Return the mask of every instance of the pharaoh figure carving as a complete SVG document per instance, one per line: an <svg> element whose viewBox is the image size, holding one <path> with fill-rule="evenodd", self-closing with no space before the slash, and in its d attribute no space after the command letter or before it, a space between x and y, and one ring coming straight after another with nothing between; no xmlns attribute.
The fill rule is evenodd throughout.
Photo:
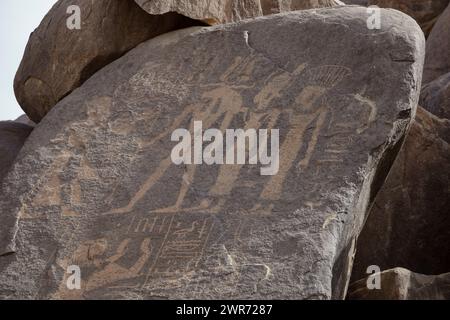
<svg viewBox="0 0 450 320"><path fill-rule="evenodd" d="M262 89L258 89L252 74L267 63L267 58L251 52L247 57L237 57L216 83L201 84L200 100L183 107L162 132L155 133L151 139L140 138L138 146L145 150L159 149L160 141L168 142L173 131L182 126L192 128L194 120L201 120L205 126L215 127L222 131L234 127L241 127L245 129L281 128L280 169L277 175L262 178L244 165L221 165L205 173L212 178L206 188L195 194L197 181L205 179L204 165L185 165L174 179L167 175L175 169L170 157L170 148L166 148L161 161L145 177L135 193L131 194L125 206L112 209L100 215L105 219L117 217L128 220L127 237L118 242L102 238L84 243L74 252L73 256L59 262L63 268L71 261L79 261L91 270L85 289L87 293L103 288L114 287L144 287L156 279L184 277L194 272L203 258L208 247L221 248L219 239L211 242L210 234L214 227L214 221L208 216L222 213L230 210L247 215L269 215L283 197L287 175L300 175L307 170L321 135L330 128L342 131L343 141L337 132L332 139L327 139L329 157L317 160L330 165L341 162L338 155L346 150L349 136L360 134L374 117L375 108L361 98L353 97L364 120L364 127L344 127L332 118L336 116L327 101L327 93L352 73L348 68L330 65L311 68L302 63L292 73L277 67L264 78ZM172 183L177 187L174 202L142 211L139 204L148 194L157 193L158 183ZM230 195L242 185L256 189L259 194L256 201L245 208L229 208ZM146 91L141 87L156 77L147 70L146 76L138 75L131 80L132 87L143 91L139 94L131 95L132 101L125 101L129 104L138 104L145 100ZM176 97L183 96L184 87L171 92L172 84L166 87L159 82L152 88L165 95L175 95L167 100L182 104ZM278 97L294 91L290 105L281 104ZM254 268L266 278L267 267L249 263L246 268ZM138 257L126 262L127 252L139 252ZM161 114L151 116L156 119L164 112L162 107L154 112ZM241 224L234 223L232 233L240 229ZM230 281L237 285L239 277L237 273ZM243 99L249 94L245 91L254 92L251 99ZM108 199L113 203L116 197L113 193ZM62 288L61 294L69 294ZM233 239L239 241L237 234ZM95 257L88 258L94 252Z"/></svg>

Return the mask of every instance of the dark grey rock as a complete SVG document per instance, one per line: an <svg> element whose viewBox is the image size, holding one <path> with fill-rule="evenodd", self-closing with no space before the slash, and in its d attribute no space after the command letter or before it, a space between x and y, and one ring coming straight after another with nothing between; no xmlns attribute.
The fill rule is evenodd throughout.
<svg viewBox="0 0 450 320"><path fill-rule="evenodd" d="M358 241L355 263L352 278L354 282L365 277L368 266L377 265L383 270L389 269L401 266L419 273L431 275L445 273L450 269L450 217L448 208L450 207L450 120L437 118L419 107L417 116L407 137L404 145L392 168L388 178L381 190L371 211L368 219Z"/></svg>
<svg viewBox="0 0 450 320"><path fill-rule="evenodd" d="M424 68L424 83L428 83L436 79L445 74L450 73L450 4L441 15L431 33L427 41L426 50L426 56Z"/></svg>
<svg viewBox="0 0 450 320"><path fill-rule="evenodd" d="M33 132L12 175L6 180L0 197L2 237L0 241L0 254L11 253L0 258L0 298L129 298L133 299L182 298L327 299L344 297L350 273L355 242L374 197L416 109L425 45L422 31L412 19L397 11L383 11L384 19L382 30L367 30L367 11L359 7L337 7L270 16L235 24L175 32L148 41L99 72L56 106ZM275 176L262 176L258 165L173 165L171 159L171 133L178 128L190 128L193 120L202 120L204 128L280 129L280 168ZM66 288L67 266L79 265L82 276L82 289L70 291Z"/></svg>

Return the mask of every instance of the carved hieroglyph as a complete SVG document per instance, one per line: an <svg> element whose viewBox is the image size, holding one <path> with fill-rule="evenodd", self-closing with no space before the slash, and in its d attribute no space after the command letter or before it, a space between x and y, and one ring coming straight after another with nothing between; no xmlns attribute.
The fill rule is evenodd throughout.
<svg viewBox="0 0 450 320"><path fill-rule="evenodd" d="M415 110L423 56L423 35L413 20L398 12L386 12L382 30L367 31L364 9L353 7L283 14L232 25L180 31L150 40L98 73L56 107L33 133L15 170L3 186L0 203L4 210L1 220L0 254L13 253L0 258L0 297L51 298L323 298L342 297L346 287L354 242L376 188L377 169L403 135ZM173 165L170 156L174 144L169 138L176 128L190 128L197 119L205 128L280 129L280 169L276 176L261 176L257 165ZM66 269L77 264L82 272L82 290L68 290ZM19 269L21 281L14 277Z"/></svg>

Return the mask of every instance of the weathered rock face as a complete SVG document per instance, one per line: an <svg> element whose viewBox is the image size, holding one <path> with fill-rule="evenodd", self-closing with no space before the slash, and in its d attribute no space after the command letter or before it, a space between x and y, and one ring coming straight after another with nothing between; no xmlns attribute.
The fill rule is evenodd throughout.
<svg viewBox="0 0 450 320"><path fill-rule="evenodd" d="M327 7L331 7L344 4L340 1L336 0L242 0L238 1L234 0L224 0L214 1L214 5L211 4L211 0L149 0L135 0L142 8L151 14L157 15L171 12L175 12L193 19L200 20L212 25L239 21L244 19L291 11Z"/></svg>
<svg viewBox="0 0 450 320"><path fill-rule="evenodd" d="M383 270L401 266L425 274L441 274L450 270L450 217L448 208L450 207L450 121L437 118L419 107L416 119L401 151L393 166L388 178L378 196L358 242L356 257L352 278L355 281L365 277L368 265L378 265Z"/></svg>
<svg viewBox="0 0 450 320"><path fill-rule="evenodd" d="M174 13L158 16L150 16L131 0L98 0L94 1L84 0L59 0L46 16L40 25L31 35L20 66L17 72L14 85L17 100L27 115L35 122L39 122L57 102L78 87L93 74L104 66L118 58L137 45L148 39L166 32L200 23ZM79 5L81 12L81 29L70 30L67 26L67 21L71 15L66 12L71 5Z"/></svg>
<svg viewBox="0 0 450 320"><path fill-rule="evenodd" d="M419 23L423 30L426 35L429 35L434 25L442 13L449 4L450 0L369 0L368 3L370 5L377 5L383 8L392 8L403 12L411 16Z"/></svg>
<svg viewBox="0 0 450 320"><path fill-rule="evenodd" d="M310 299L343 298L348 281L355 240L380 181L415 111L425 46L422 31L412 19L396 11L383 12L385 21L381 30L367 30L366 10L358 7L339 7L271 16L236 24L174 32L148 41L98 72L81 87L59 103L33 132L12 175L5 182L0 207L5 208L0 218L0 298L265 298ZM177 144L170 139L177 128L191 129L195 121L201 121L204 129L217 128L219 133L232 128L260 130L259 160L265 159L264 129L279 130L279 162L273 157L278 169L274 175L262 175L259 164L174 165L170 155ZM67 267L78 265L82 273L82 290L69 291L66 286ZM273 130L269 141L272 155L276 155L276 134ZM227 153L235 149L227 144Z"/></svg>
<svg viewBox="0 0 450 320"><path fill-rule="evenodd" d="M445 74L450 73L450 5L449 5L437 22L427 41L427 51L424 69L424 83L430 82Z"/></svg>
<svg viewBox="0 0 450 320"><path fill-rule="evenodd" d="M429 83L422 87L422 90L420 98L420 105L433 114L441 118L450 119L450 72Z"/></svg>
<svg viewBox="0 0 450 320"><path fill-rule="evenodd" d="M12 165L15 159L23 145L25 141L33 129L33 127L21 123L17 123L12 121L2 121L0 124L0 184L3 179Z"/></svg>
<svg viewBox="0 0 450 320"><path fill-rule="evenodd" d="M446 300L450 299L450 292L448 288L450 287L450 273L433 276L424 275L415 273L403 268L388 269L379 274L381 282L381 289L377 290L369 290L367 287L367 281L372 282L373 278L364 279L351 284L349 288L348 299L353 300Z"/></svg>

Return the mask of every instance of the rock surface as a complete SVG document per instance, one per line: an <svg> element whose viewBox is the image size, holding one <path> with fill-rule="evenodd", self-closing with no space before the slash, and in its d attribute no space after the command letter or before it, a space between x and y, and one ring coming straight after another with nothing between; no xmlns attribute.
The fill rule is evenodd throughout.
<svg viewBox="0 0 450 320"><path fill-rule="evenodd" d="M149 13L156 15L171 12L175 12L193 19L200 20L212 25L235 22L245 19L284 12L316 8L331 7L344 4L338 0L242 0L238 1L234 0L225 0L213 1L213 6L211 0L141 0L135 0L141 7Z"/></svg>
<svg viewBox="0 0 450 320"><path fill-rule="evenodd" d="M17 123L12 121L2 121L0 124L0 185L1 182L8 172L22 147L25 141L33 129L33 127L21 123ZM1 193L1 187L0 190Z"/></svg>
<svg viewBox="0 0 450 320"><path fill-rule="evenodd" d="M445 74L450 73L450 5L449 5L437 22L432 31L427 41L427 45L426 49L427 51L424 69L424 83L430 82Z"/></svg>
<svg viewBox="0 0 450 320"><path fill-rule="evenodd" d="M441 118L450 119L450 73L448 73L431 82L427 84L422 87L420 101L420 105L433 114Z"/></svg>
<svg viewBox="0 0 450 320"><path fill-rule="evenodd" d="M441 274L450 270L450 217L449 213L450 201L450 121L438 118L420 108L403 147L393 166L388 178L378 196L358 241L355 263L352 277L354 281L366 276L367 267L371 265L377 265L383 270L394 268L400 266L425 274Z"/></svg>
<svg viewBox="0 0 450 320"><path fill-rule="evenodd" d="M53 109L31 135L13 172L5 182L0 204L4 211L0 217L0 298L119 298L142 299L189 298L318 299L343 298L348 284L355 241L371 203L416 108L425 46L422 31L410 17L396 11L383 11L385 22L381 30L367 30L366 10L359 7L337 7L269 16L231 25L177 31L148 41L97 73ZM274 176L261 175L259 165L174 165L171 159L171 136L176 128L192 128L192 122L201 120L204 128L280 129L279 170ZM82 290L67 290L68 266L80 266L82 277Z"/></svg>
<svg viewBox="0 0 450 320"><path fill-rule="evenodd" d="M23 115L19 117L15 120L13 121L24 124L31 126L35 127L33 126L37 125L32 121L29 118L25 113L24 115Z"/></svg>
<svg viewBox="0 0 450 320"><path fill-rule="evenodd" d="M369 0L368 3L370 5L376 5L383 8L392 8L403 12L409 15L415 19L419 24L426 35L429 35L431 30L441 14L449 4L450 0Z"/></svg>
<svg viewBox="0 0 450 320"><path fill-rule="evenodd" d="M368 278L361 280L350 285L348 297L349 300L446 300L450 299L450 273L435 276L424 275L415 273L403 268L388 269L379 274L381 281L381 289L377 290L368 290L367 283Z"/></svg>
<svg viewBox="0 0 450 320"><path fill-rule="evenodd" d="M118 58L137 45L148 39L172 30L194 25L200 23L174 13L158 16L150 16L131 0L98 0L94 1L84 0L60 0L53 7L43 20L40 25L31 35L14 82L14 87L17 99L22 108L32 121L38 123L55 104L78 87L93 74L104 66ZM81 12L81 29L70 30L67 26L67 21L71 15L66 12L71 5L79 5Z"/></svg>

